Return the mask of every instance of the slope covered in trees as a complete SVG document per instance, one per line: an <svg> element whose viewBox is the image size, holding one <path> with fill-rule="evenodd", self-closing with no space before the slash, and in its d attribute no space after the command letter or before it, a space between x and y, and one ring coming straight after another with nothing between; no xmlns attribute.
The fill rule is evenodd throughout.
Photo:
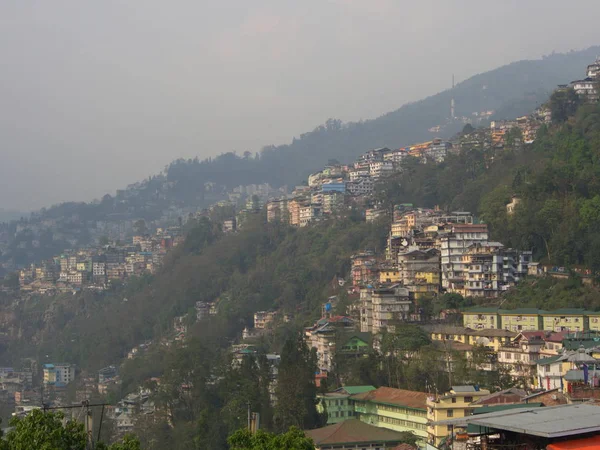
<svg viewBox="0 0 600 450"><path fill-rule="evenodd" d="M564 84L581 77L586 65L593 61L600 51L600 47L593 47L586 50L564 54L553 54L538 60L516 62L482 74L476 75L458 84L453 91L447 90L414 103L409 104L375 119L345 124L337 120L331 119L311 132L304 133L289 144L267 147L253 158L249 152L240 157L230 152L206 161L190 160L177 160L168 167L168 180L178 182L182 191L195 192L202 188L204 182L211 181L230 187L246 184L267 182L275 186L300 183L311 172L325 165L330 158L350 162L367 149L386 146L398 147L437 137L427 130L437 125L446 125L438 137L449 137L461 129L462 124L449 124L450 102L453 96L456 102L456 116L472 116L473 112L495 110L495 119L511 119L530 112L543 103L558 84Z"/></svg>
<svg viewBox="0 0 600 450"><path fill-rule="evenodd" d="M596 274L600 269L600 108L596 105L583 105L565 122L541 128L534 144L507 148L502 150L474 148L465 149L459 155L451 155L440 165L421 164L408 160L405 172L388 181L379 192L379 198L389 206L395 203L412 202L417 205L431 207L435 205L452 210L465 210L474 212L489 225L492 237L510 247L534 250L534 257L544 262L561 266L584 265ZM512 215L508 215L506 207L514 194L521 201Z"/></svg>

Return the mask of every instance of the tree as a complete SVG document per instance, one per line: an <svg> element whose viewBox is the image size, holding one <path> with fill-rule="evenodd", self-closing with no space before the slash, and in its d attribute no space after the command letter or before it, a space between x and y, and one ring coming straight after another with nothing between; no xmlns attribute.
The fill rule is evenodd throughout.
<svg viewBox="0 0 600 450"><path fill-rule="evenodd" d="M317 391L314 379L317 369L315 352L310 350L300 334L295 338L291 338L286 341L283 348L279 367L278 380L276 391L277 403L275 407L274 417L276 428L281 431L286 430L291 426L295 426L305 429L315 428L320 425L320 417L316 409L316 395Z"/></svg>
<svg viewBox="0 0 600 450"><path fill-rule="evenodd" d="M565 122L570 117L574 115L581 101L576 92L571 87L566 89L560 89L555 91L550 98L550 107L552 119L553 122L558 123Z"/></svg>
<svg viewBox="0 0 600 450"><path fill-rule="evenodd" d="M60 412L45 412L38 409L31 411L26 417L14 417L10 423L13 428L7 433L5 439L0 442L0 450L27 450L31 449L42 450L85 450L87 445L87 435L83 423L72 420L64 422L64 414ZM139 442L135 436L127 435L121 443L115 443L109 446L99 442L96 448L100 450L141 450Z"/></svg>
<svg viewBox="0 0 600 450"><path fill-rule="evenodd" d="M475 131L475 128L469 123L467 123L463 128L462 133L463 135L467 135Z"/></svg>
<svg viewBox="0 0 600 450"><path fill-rule="evenodd" d="M287 432L280 434L269 433L259 429L254 435L246 428L240 429L231 435L227 440L231 450L278 450L282 449L291 450L314 450L314 444L312 439L308 438L301 430L295 427L290 427Z"/></svg>
<svg viewBox="0 0 600 450"><path fill-rule="evenodd" d="M87 440L87 436L83 424L70 420L63 425L62 421L64 417L63 413L42 412L41 410L34 410L24 418L14 417L10 423L13 428L6 435L6 450L24 450L29 449L52 450L56 449L75 450L85 450Z"/></svg>

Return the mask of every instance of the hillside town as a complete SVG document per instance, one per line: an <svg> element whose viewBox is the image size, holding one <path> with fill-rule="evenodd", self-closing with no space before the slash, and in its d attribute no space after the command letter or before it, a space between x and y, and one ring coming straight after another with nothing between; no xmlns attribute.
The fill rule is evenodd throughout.
<svg viewBox="0 0 600 450"><path fill-rule="evenodd" d="M264 213L268 223L282 222L293 227L309 227L356 209L367 222L388 221L386 248L364 249L349 258L349 271L331 282L337 294L323 300L318 319L303 328L303 338L316 355L315 385L323 388L317 397L319 411L326 416L327 426L307 431L318 449L414 449L403 442L403 433L412 433L421 449L518 449L523 441L551 447L577 440L598 442L600 427L589 422L589 416L597 415L600 385L600 312L577 308L553 310L480 306L432 311L431 300L447 293L493 302L526 278L564 277L564 269L535 262L531 250L510 248L490 238L488 226L470 211L446 211L404 203L387 210L374 196L381 182L402 171L408 158L421 164L440 164L452 154L471 148L502 150L534 143L537 130L551 121L550 110L541 107L532 114L509 121L492 121L489 126L463 133L448 141L438 139L394 149L380 148L367 151L350 165L334 161L308 178L305 186L297 186L290 195L266 185L242 185L215 204L219 207L236 207L237 213L217 224L225 234L242 229L250 214ZM158 271L167 253L184 241L183 219L180 224L152 229L136 220L117 240L69 249L43 261L18 268L18 290L21 295L74 292L86 289L103 291L111 284ZM170 415L167 410L155 404L153 396L162 386L158 376L128 395L119 395L122 381L117 364L92 373L81 371L70 362L32 361L24 368L0 367L0 401L21 417L33 409L79 403L95 394L119 397L106 411L120 436L134 429L136 423ZM469 364L482 374L502 372L510 385L486 390L477 384L455 385L441 392L434 385L426 392L375 386L345 386L327 391L340 361L365 359L375 351L386 356L410 359L409 349L386 355L384 340L407 324L424 329L432 345L432 364L451 379L460 364ZM171 328L155 341L145 341L128 351L127 360L143 358L154 348L185 347L190 325L209 321L219 314L221 297L212 302L198 301L191 312L174 318ZM261 339L295 318L293 314L274 309L254 312L252 322L230 346L231 367L239 367L245 356L258 354ZM587 78L570 83L575 92L590 102L598 99L593 87L600 71L600 59L587 68ZM280 354L267 353L271 402L275 403ZM505 206L507 215L512 215L520 200L515 194ZM188 218L206 215L206 211L195 211ZM591 274L584 269L580 274L586 282ZM342 311L342 297L348 301Z"/></svg>

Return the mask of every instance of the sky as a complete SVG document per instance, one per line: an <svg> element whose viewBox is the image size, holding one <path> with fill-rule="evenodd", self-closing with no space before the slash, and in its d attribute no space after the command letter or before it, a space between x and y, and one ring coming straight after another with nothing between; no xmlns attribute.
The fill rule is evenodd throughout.
<svg viewBox="0 0 600 450"><path fill-rule="evenodd" d="M477 0L209 0L101 0L1 0L0 5L0 209L30 210L64 201L92 200L156 173L176 158L205 157L228 151L258 151L264 145L285 143L333 117L346 121L372 118L450 87L453 72L458 81L511 62L600 44L600 1L580 0L571 4L556 0L504 0L500 3Z"/></svg>

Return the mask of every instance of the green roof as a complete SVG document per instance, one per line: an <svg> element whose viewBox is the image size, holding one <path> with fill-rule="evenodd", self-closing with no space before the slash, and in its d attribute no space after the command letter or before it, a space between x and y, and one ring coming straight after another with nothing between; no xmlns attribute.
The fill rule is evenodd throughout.
<svg viewBox="0 0 600 450"><path fill-rule="evenodd" d="M373 386L367 385L363 386L345 386L337 390L344 390L350 394L351 395L367 392L377 389Z"/></svg>
<svg viewBox="0 0 600 450"><path fill-rule="evenodd" d="M546 313L546 311L537 309L538 308L517 308L519 309L505 310L498 310L499 314L504 315L523 315L542 314Z"/></svg>
<svg viewBox="0 0 600 450"><path fill-rule="evenodd" d="M586 313L584 309L582 308L561 308L563 309L559 309L550 311L540 311L541 316L542 315L582 315Z"/></svg>
<svg viewBox="0 0 600 450"><path fill-rule="evenodd" d="M591 311L587 310L583 312L587 315L600 315L600 311Z"/></svg>
<svg viewBox="0 0 600 450"><path fill-rule="evenodd" d="M536 361L536 364L541 365L547 365L555 362L563 356L561 355L558 355L550 357L540 359Z"/></svg>
<svg viewBox="0 0 600 450"><path fill-rule="evenodd" d="M497 307L474 307L466 309L465 309L462 314L471 313L488 313L493 312L495 313L499 311Z"/></svg>

